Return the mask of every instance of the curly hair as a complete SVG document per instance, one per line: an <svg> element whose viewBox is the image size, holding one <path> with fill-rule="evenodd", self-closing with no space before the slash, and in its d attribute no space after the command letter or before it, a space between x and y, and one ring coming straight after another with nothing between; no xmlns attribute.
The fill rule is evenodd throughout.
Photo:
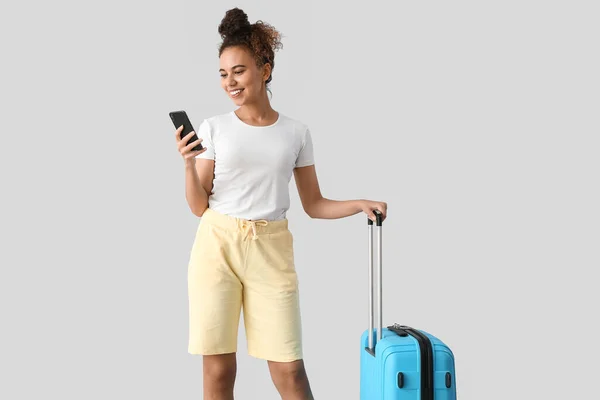
<svg viewBox="0 0 600 400"><path fill-rule="evenodd" d="M240 46L248 49L255 60L258 67L262 67L265 63L269 63L271 67L271 74L266 81L267 86L271 82L272 78L272 72L275 67L274 52L282 47L281 39L282 35L273 26L260 20L253 24L250 24L247 14L242 10L236 7L227 11L218 28L218 32L223 40L219 47L219 57L226 48L236 46Z"/></svg>

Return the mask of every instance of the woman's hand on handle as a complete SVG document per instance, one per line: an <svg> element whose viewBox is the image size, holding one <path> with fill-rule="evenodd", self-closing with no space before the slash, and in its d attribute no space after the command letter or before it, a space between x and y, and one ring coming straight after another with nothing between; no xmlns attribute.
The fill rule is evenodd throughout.
<svg viewBox="0 0 600 400"><path fill-rule="evenodd" d="M195 131L192 131L182 138L180 136L183 129L183 124L175 132L175 136L177 143L177 147L185 162L195 163L195 157L200 154L206 151L206 147L204 147L200 150L197 151L191 150L204 140L202 138L198 138L198 140L191 143L188 143L191 137L194 135Z"/></svg>
<svg viewBox="0 0 600 400"><path fill-rule="evenodd" d="M374 210L377 210L381 212L382 222L385 220L387 213L387 203L385 202L366 200L361 200L359 204L363 212L367 214L368 218L375 222L376 218Z"/></svg>

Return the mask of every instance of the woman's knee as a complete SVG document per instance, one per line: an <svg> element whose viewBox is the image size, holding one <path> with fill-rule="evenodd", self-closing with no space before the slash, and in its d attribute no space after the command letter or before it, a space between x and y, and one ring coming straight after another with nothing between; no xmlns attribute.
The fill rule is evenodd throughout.
<svg viewBox="0 0 600 400"><path fill-rule="evenodd" d="M269 367L271 376L273 381L278 388L295 390L302 389L307 385L307 377L303 361L301 360L290 362L273 362L269 361Z"/></svg>
<svg viewBox="0 0 600 400"><path fill-rule="evenodd" d="M222 386L231 386L235 380L237 366L236 361L236 353L228 353L230 354L211 355L203 356L203 374L205 382Z"/></svg>

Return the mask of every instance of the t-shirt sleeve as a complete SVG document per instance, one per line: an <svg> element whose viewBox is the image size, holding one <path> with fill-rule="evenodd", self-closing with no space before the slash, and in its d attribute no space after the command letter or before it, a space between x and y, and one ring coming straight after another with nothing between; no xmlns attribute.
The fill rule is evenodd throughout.
<svg viewBox="0 0 600 400"><path fill-rule="evenodd" d="M309 128L307 128L304 135L302 142L302 146L299 152L296 162L295 167L302 167L312 165L314 164L314 153L312 137L311 133Z"/></svg>
<svg viewBox="0 0 600 400"><path fill-rule="evenodd" d="M213 135L213 131L210 125L206 119L205 119L198 128L196 133L198 137L202 139L202 146L206 148L206 151L194 157L197 159L207 159L214 160L215 155L214 148Z"/></svg>

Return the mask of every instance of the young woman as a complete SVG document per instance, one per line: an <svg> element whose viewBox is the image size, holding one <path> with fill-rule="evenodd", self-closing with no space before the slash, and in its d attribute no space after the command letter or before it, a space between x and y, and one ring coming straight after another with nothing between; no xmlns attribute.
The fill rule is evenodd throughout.
<svg viewBox="0 0 600 400"><path fill-rule="evenodd" d="M189 353L203 355L204 400L232 399L236 370L237 335L241 311L243 307L248 354L267 361L273 381L283 400L313 399L303 362L298 284L294 263L293 240L286 217L289 206L288 186L293 172L303 208L311 218L337 219L363 212L375 220L374 210L379 210L385 220L387 205L383 202L364 200L337 201L324 198L321 194L315 170L310 129L305 124L276 111L271 107L267 93L274 66L274 51L281 46L280 35L273 27L261 21L251 25L242 9L235 8L228 11L218 28L223 41L219 50L221 82L222 87L238 108L231 112L205 119L197 131L204 148L198 152L191 149L198 143L187 144L193 132L180 139L181 126L175 133L177 145L185 164L186 198L192 212L201 218L191 252L188 273L189 305Z"/></svg>

